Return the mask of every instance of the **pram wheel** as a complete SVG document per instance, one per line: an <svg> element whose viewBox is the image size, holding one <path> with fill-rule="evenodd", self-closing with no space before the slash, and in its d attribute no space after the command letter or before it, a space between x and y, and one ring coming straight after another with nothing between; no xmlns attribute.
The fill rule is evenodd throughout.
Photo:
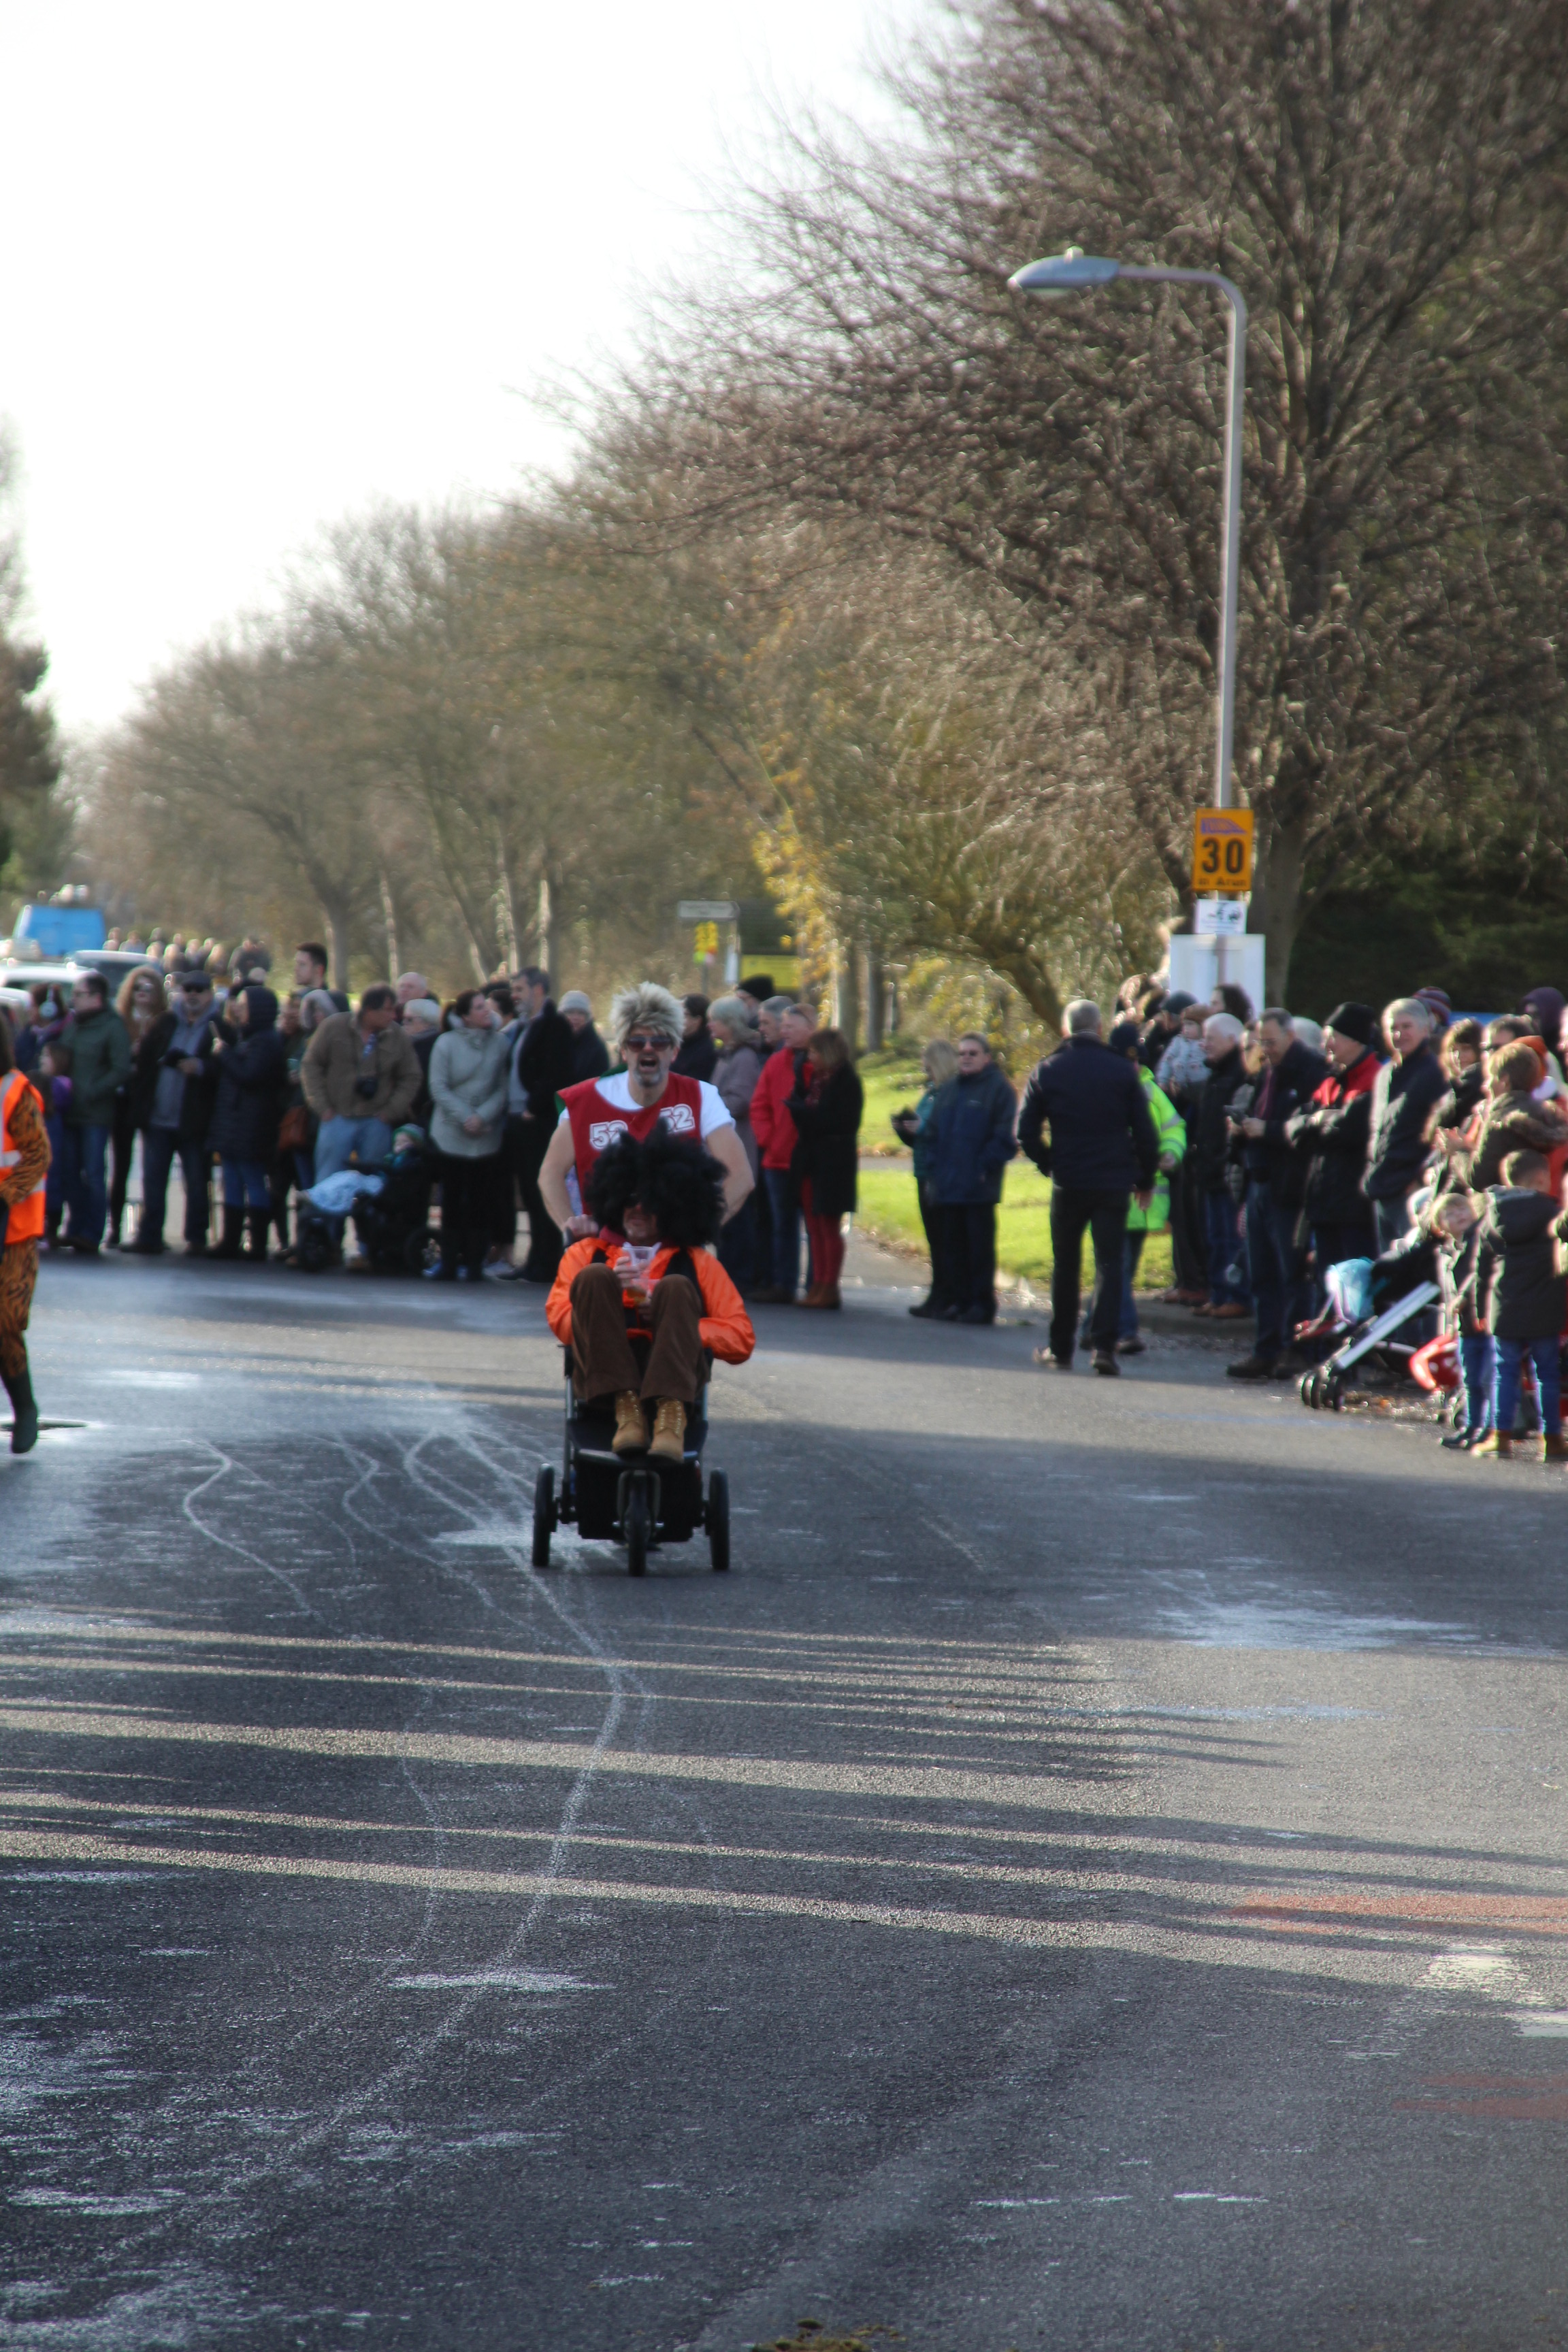
<svg viewBox="0 0 1568 2352"><path fill-rule="evenodd" d="M340 1251L331 1229L324 1220L311 1219L302 1224L297 1234L296 1261L301 1270L312 1274L324 1271L337 1260Z"/></svg>
<svg viewBox="0 0 1568 2352"><path fill-rule="evenodd" d="M628 1573L638 1578L646 1573L648 1548L652 1530L646 1475L637 1474L630 1479L624 1522Z"/></svg>
<svg viewBox="0 0 1568 2352"><path fill-rule="evenodd" d="M1337 1412L1342 1410L1343 1382L1339 1374L1330 1374L1322 1378L1321 1402L1326 1408Z"/></svg>
<svg viewBox="0 0 1568 2352"><path fill-rule="evenodd" d="M711 1567L714 1572L726 1572L731 1565L729 1495L727 1473L716 1469L710 1477L704 1519L709 1539Z"/></svg>
<svg viewBox="0 0 1568 2352"><path fill-rule="evenodd" d="M557 1520L554 1497L554 1470L548 1465L540 1470L536 1482L533 1506L531 1566L536 1570L547 1569L551 1564L551 1538Z"/></svg>
<svg viewBox="0 0 1568 2352"><path fill-rule="evenodd" d="M1315 1410L1319 1407L1321 1376L1318 1368L1313 1367L1302 1375L1299 1383L1299 1393L1302 1403L1310 1409Z"/></svg>
<svg viewBox="0 0 1568 2352"><path fill-rule="evenodd" d="M401 1262L405 1272L414 1276L421 1275L428 1263L435 1238L431 1228L426 1224L405 1236L401 1248Z"/></svg>

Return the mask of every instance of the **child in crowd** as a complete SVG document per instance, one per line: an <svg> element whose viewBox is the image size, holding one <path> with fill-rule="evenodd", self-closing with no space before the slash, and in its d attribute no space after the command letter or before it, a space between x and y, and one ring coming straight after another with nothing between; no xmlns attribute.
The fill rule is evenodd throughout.
<svg viewBox="0 0 1568 2352"><path fill-rule="evenodd" d="M56 1247L65 1204L64 1158L65 1118L72 1093L72 1055L70 1045L58 1034L42 1045L32 1082L42 1101L51 1159L46 1187L45 1237L39 1247L45 1251Z"/></svg>
<svg viewBox="0 0 1568 2352"><path fill-rule="evenodd" d="M1203 1048L1203 1026L1206 1014L1205 1009L1194 1004L1183 1011L1178 1032L1166 1047L1155 1070L1156 1082L1170 1099L1184 1109L1191 1108L1208 1077L1208 1066Z"/></svg>
<svg viewBox="0 0 1568 2352"><path fill-rule="evenodd" d="M1484 1080L1481 1024L1467 1017L1449 1026L1443 1038L1439 1057L1450 1082L1450 1093L1438 1106L1437 1125L1444 1129L1465 1129L1480 1105Z"/></svg>
<svg viewBox="0 0 1568 2352"><path fill-rule="evenodd" d="M1534 1370L1542 1434L1542 1460L1568 1460L1561 1425L1560 1348L1568 1303L1568 1276L1558 1271L1556 1243L1568 1227L1568 1215L1560 1211L1546 1158L1536 1150L1512 1151L1502 1165L1502 1183L1489 1190L1481 1212L1474 1276L1478 1307L1491 1335L1495 1362L1492 1429L1472 1450L1478 1454L1510 1458L1523 1365L1528 1359Z"/></svg>

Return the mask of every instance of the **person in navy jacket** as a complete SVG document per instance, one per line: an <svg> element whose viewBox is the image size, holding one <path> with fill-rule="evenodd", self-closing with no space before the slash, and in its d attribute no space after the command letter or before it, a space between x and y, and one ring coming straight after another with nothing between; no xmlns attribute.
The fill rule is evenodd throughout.
<svg viewBox="0 0 1568 2352"><path fill-rule="evenodd" d="M1079 1305L1081 1246L1086 1227L1091 1234L1096 1268L1089 1327L1094 1370L1115 1377L1121 1370L1115 1352L1128 1213L1134 1193L1146 1207L1156 1179L1159 1149L1157 1133L1134 1062L1110 1050L1102 1038L1100 1009L1087 1000L1076 1000L1065 1008L1062 1044L1037 1066L1026 1091L1017 1133L1021 1149L1051 1181L1052 1312L1048 1351L1037 1351L1036 1361L1065 1370L1072 1364Z"/></svg>

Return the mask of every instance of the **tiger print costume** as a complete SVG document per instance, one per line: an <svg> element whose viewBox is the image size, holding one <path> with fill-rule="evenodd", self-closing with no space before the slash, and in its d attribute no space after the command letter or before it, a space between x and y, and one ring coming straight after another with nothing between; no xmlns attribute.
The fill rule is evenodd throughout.
<svg viewBox="0 0 1568 2352"><path fill-rule="evenodd" d="M37 1439L37 1414L31 1389L26 1335L37 1278L38 1255L37 1240L7 1241L0 1250L0 1377L11 1397L15 1416L12 1451L28 1451ZM9 1204L26 1199L43 1180L50 1163L51 1154L38 1097L30 1087L24 1090L9 1119L10 1140L19 1154L17 1163L0 1176L0 1200Z"/></svg>

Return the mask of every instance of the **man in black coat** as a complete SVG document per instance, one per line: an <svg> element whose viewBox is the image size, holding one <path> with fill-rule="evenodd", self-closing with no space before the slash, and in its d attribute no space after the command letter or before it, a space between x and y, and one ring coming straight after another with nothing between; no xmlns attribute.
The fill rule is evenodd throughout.
<svg viewBox="0 0 1568 2352"><path fill-rule="evenodd" d="M1081 1246L1086 1226L1091 1234L1096 1273L1089 1325L1093 1367L1102 1376L1120 1372L1115 1348L1122 1293L1126 1225L1131 1194L1146 1208L1154 1185L1160 1149L1137 1066L1103 1043L1099 1006L1080 999L1068 1004L1063 1018L1064 1044L1037 1066L1026 1091L1018 1128L1020 1148L1053 1182L1050 1219L1053 1266L1049 1351L1037 1351L1036 1361L1070 1370L1079 1307Z"/></svg>
<svg viewBox="0 0 1568 2352"><path fill-rule="evenodd" d="M556 1097L575 1081L578 1040L570 1023L551 998L549 974L540 967L527 967L515 976L512 992L521 1015L509 1080L508 1114L503 1138L508 1184L515 1181L529 1220L530 1238L527 1256L518 1274L521 1279L547 1286L553 1282L563 1251L562 1235L543 1206L538 1175L556 1126Z"/></svg>
<svg viewBox="0 0 1568 2352"><path fill-rule="evenodd" d="M1302 1204L1312 1238L1312 1247L1320 1291L1327 1268L1349 1257L1374 1255L1372 1208L1361 1189L1370 1131L1371 1097L1380 1066L1377 1017L1371 1008L1354 1000L1336 1005L1324 1026L1324 1049L1330 1070L1308 1103L1287 1119L1287 1134L1306 1162Z"/></svg>
<svg viewBox="0 0 1568 2352"><path fill-rule="evenodd" d="M1394 1059L1380 1069L1373 1091L1369 1150L1363 1189L1373 1208L1379 1256L1410 1227L1408 1197L1421 1181L1429 1152L1426 1130L1431 1111L1447 1089L1447 1079L1430 1044L1431 1014L1426 1005L1415 997L1395 1001L1384 1009L1384 1027Z"/></svg>
<svg viewBox="0 0 1568 2352"><path fill-rule="evenodd" d="M1238 1123L1241 1161L1245 1171L1247 1251L1258 1331L1251 1354L1226 1368L1231 1378L1259 1379L1293 1374L1306 1367L1292 1345L1294 1330L1310 1312L1305 1247L1299 1242L1304 1169L1288 1133L1288 1122L1307 1104L1327 1072L1326 1060L1296 1037L1290 1013L1279 1008L1265 1011L1259 1022L1259 1040L1265 1068L1247 1113Z"/></svg>

